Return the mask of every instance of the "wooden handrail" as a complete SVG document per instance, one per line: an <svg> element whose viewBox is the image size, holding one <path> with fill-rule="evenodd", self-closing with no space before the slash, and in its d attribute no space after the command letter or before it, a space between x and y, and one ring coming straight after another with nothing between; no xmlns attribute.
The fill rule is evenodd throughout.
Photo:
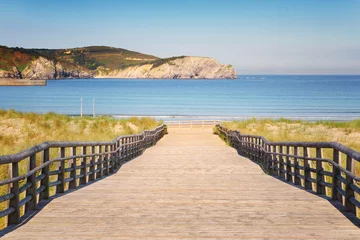
<svg viewBox="0 0 360 240"><path fill-rule="evenodd" d="M356 198L355 193L360 194L360 189L358 185L360 182L360 176L357 176L355 170L355 162L360 165L360 153L337 142L269 142L266 137L246 134L242 134L238 131L230 130L220 125L216 125L216 133L231 146L235 148L240 155L244 156L257 163L262 167L264 171L274 176L299 186L314 193L329 197L333 200L338 201L344 206L347 211L352 213L359 218L360 214L360 201ZM323 149L331 152L333 158L327 158L323 156ZM340 158L345 155L345 159ZM311 152L314 154L312 157Z"/></svg>
<svg viewBox="0 0 360 240"><path fill-rule="evenodd" d="M147 148L153 145L167 133L167 126L164 124L152 130L146 130L139 134L123 136L118 137L110 142L45 142L18 153L9 155L0 156L0 165L9 165L11 173L8 178L0 181L0 185L9 184L9 191L0 196L0 202L8 201L8 207L0 210L0 217L7 217L7 225L20 223L21 217L30 210L36 209L40 201L48 198L59 193L63 193L70 189L74 189L81 185L85 185L89 182L101 179L102 177L113 173L120 168L123 163L136 157L142 153ZM25 163L24 160L28 160L28 168L25 174L20 175L19 170L19 164ZM59 150L59 157L50 159L50 151ZM40 164L36 165L37 153L42 153L42 160ZM77 154L77 149L81 149L81 153ZM67 149L71 151L66 157Z"/></svg>

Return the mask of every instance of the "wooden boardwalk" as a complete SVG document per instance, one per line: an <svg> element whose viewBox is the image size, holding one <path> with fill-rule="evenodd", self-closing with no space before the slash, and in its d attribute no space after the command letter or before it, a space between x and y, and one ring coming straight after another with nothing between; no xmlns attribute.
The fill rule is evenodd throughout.
<svg viewBox="0 0 360 240"><path fill-rule="evenodd" d="M3 239L145 239L327 239L360 239L360 230L326 200L290 185L263 173L259 166L247 159L240 157L235 150L229 147L217 136L212 134L211 128L178 129L170 127L169 132L156 146L149 149L141 156L125 164L117 173L95 183L54 199L25 224L4 236Z"/></svg>

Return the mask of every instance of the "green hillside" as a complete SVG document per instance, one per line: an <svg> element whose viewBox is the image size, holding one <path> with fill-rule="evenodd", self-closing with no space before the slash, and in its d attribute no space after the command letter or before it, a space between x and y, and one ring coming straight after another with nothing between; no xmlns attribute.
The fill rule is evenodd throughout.
<svg viewBox="0 0 360 240"><path fill-rule="evenodd" d="M125 49L103 46L95 46L67 49L35 49L13 48L9 48L5 46L0 46L0 69L5 70L11 70L14 66L21 72L29 63L31 61L41 56L50 60L54 60L61 63L64 66L71 68L83 67L89 70L95 70L101 66L105 68L116 69L123 68L128 66L142 64L157 60L160 58L153 56L131 51Z"/></svg>

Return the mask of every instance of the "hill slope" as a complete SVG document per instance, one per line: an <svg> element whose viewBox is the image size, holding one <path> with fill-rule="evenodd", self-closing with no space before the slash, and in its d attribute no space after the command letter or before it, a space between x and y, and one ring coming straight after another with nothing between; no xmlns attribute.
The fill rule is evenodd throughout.
<svg viewBox="0 0 360 240"><path fill-rule="evenodd" d="M236 78L236 73L231 65L221 65L214 59L202 57L177 57L162 59L155 56L135 52L124 49L102 46L96 46L68 49L35 49L9 48L4 46L0 46L0 78L21 79L53 79L76 78L108 77L131 78Z"/></svg>

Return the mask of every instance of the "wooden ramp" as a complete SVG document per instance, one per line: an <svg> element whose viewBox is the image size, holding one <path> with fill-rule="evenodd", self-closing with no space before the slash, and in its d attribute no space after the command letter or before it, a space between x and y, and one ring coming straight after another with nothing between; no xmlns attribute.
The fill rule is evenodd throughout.
<svg viewBox="0 0 360 240"><path fill-rule="evenodd" d="M360 230L326 200L290 185L263 173L259 166L247 159L240 157L235 150L229 147L217 136L212 134L212 128L170 128L169 133L156 146L149 149L141 156L127 163L115 174L76 191L54 199L42 210L24 225L4 236L3 239L160 239L333 239L360 239Z"/></svg>

